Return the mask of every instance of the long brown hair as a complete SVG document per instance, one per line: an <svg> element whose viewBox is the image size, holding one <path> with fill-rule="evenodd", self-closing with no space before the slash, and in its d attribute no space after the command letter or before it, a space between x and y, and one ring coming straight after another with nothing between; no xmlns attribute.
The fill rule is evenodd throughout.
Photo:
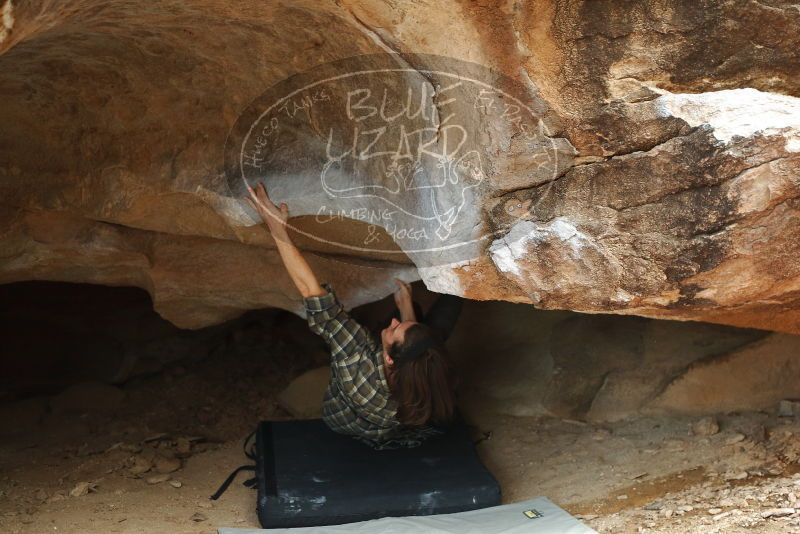
<svg viewBox="0 0 800 534"><path fill-rule="evenodd" d="M455 397L456 377L450 361L449 355L443 343L432 329L423 324L415 324L407 329L402 343L394 343L389 347L388 352L394 363L387 377L392 396L398 404L398 420L405 425L420 426L429 423L445 423L453 418L455 407Z"/></svg>

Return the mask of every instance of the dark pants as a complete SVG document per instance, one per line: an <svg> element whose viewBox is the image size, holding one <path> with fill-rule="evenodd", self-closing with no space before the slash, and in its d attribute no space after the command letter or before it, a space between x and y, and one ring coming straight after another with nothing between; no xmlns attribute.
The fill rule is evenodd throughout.
<svg viewBox="0 0 800 534"><path fill-rule="evenodd" d="M463 302L463 298L453 295L443 294L436 300L427 313L423 313L420 305L414 301L414 309L417 321L426 325L435 331L441 337L442 341L446 341L450 336L460 314ZM396 309L386 322L389 322L393 318L400 320L400 311Z"/></svg>

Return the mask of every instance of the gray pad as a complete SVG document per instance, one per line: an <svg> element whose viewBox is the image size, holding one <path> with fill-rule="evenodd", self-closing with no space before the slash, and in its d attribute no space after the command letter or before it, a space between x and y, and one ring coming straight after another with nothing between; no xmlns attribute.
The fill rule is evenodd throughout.
<svg viewBox="0 0 800 534"><path fill-rule="evenodd" d="M532 500L500 506L450 514L409 517L390 517L342 525L309 527L286 529L254 529L220 528L217 534L395 534L399 533L420 534L597 534L595 530L589 528L545 497L539 497Z"/></svg>

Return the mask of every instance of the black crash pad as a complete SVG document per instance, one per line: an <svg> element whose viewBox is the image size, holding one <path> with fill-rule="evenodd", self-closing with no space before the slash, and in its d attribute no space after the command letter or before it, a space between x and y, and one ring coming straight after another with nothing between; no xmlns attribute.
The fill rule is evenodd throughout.
<svg viewBox="0 0 800 534"><path fill-rule="evenodd" d="M263 528L282 528L339 524L377 518L454 513L498 505L500 501L500 490L496 481L481 463L465 426L461 424L447 428L443 434L430 437L419 447L378 451L350 437L334 433L320 420L261 422L256 432L258 515Z"/></svg>

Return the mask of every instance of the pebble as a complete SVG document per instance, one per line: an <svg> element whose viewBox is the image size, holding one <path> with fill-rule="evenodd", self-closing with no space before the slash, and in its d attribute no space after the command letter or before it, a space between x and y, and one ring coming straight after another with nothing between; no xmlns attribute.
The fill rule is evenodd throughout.
<svg viewBox="0 0 800 534"><path fill-rule="evenodd" d="M745 439L745 435L741 433L735 433L725 441L726 446L727 445L732 445L740 442L744 440Z"/></svg>
<svg viewBox="0 0 800 534"><path fill-rule="evenodd" d="M617 496L617 500L626 500L628 499L628 495L624 494Z"/></svg>
<svg viewBox="0 0 800 534"><path fill-rule="evenodd" d="M710 515L715 515L720 513L723 510L720 508L711 508L707 510Z"/></svg>
<svg viewBox="0 0 800 534"><path fill-rule="evenodd" d="M199 512L195 512L190 518L191 521L198 522L202 522L207 520L209 518L204 514Z"/></svg>
<svg viewBox="0 0 800 534"><path fill-rule="evenodd" d="M771 475L778 476L782 474L784 470L780 467L778 466L774 466L772 467L767 468L767 473Z"/></svg>
<svg viewBox="0 0 800 534"><path fill-rule="evenodd" d="M180 488L182 487L182 483L180 481L176 480L170 480L169 484L173 487L176 488Z"/></svg>
<svg viewBox="0 0 800 534"><path fill-rule="evenodd" d="M88 482L80 482L68 493L72 497L80 497L88 494L93 485Z"/></svg>
<svg viewBox="0 0 800 534"><path fill-rule="evenodd" d="M144 456L139 455L132 457L133 459L131 464L128 470L132 475L137 476L141 475L151 470L153 466L152 462Z"/></svg>
<svg viewBox="0 0 800 534"><path fill-rule="evenodd" d="M730 511L726 511L717 514L712 517L713 522L714 521L718 521L732 514L731 513Z"/></svg>
<svg viewBox="0 0 800 534"><path fill-rule="evenodd" d="M709 436L717 434L720 429L717 421L714 417L705 417L694 422L691 426L692 433L697 436Z"/></svg>
<svg viewBox="0 0 800 534"><path fill-rule="evenodd" d="M49 497L46 502L47 504L51 504L66 499L66 492L62 490L59 490Z"/></svg>
<svg viewBox="0 0 800 534"><path fill-rule="evenodd" d="M176 458L171 458L163 456L157 456L154 462L154 467L157 472L162 474L171 473L180 469L182 465L180 459Z"/></svg>
<svg viewBox="0 0 800 534"><path fill-rule="evenodd" d="M794 514L795 512L795 508L790 508L774 508L766 510L760 513L762 518L778 517L782 517Z"/></svg>
<svg viewBox="0 0 800 534"><path fill-rule="evenodd" d="M150 477L146 479L147 484L153 485L165 482L171 478L169 474L161 474L159 475L155 475Z"/></svg>

